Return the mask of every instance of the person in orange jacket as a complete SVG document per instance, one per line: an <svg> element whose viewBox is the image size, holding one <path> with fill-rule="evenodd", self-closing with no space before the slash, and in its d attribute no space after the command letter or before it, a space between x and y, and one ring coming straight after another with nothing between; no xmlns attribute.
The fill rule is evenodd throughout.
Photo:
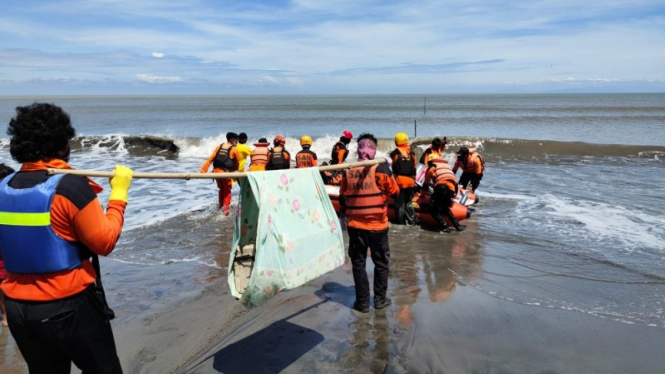
<svg viewBox="0 0 665 374"><path fill-rule="evenodd" d="M352 133L348 130L344 130L338 142L334 146L331 155L331 160L330 164L333 165L344 163L347 157L349 152L348 147L353 137Z"/></svg>
<svg viewBox="0 0 665 374"><path fill-rule="evenodd" d="M219 145L204 163L199 172L202 173L207 173L212 163L214 173L223 173L236 172L239 167L239 157L236 145L238 141L238 134L229 131L226 135L227 142ZM232 193L232 182L231 178L215 179L219 189L218 196L218 203L219 209L223 209L224 216L229 216Z"/></svg>
<svg viewBox="0 0 665 374"><path fill-rule="evenodd" d="M435 158L429 162L429 168L425 177L423 188L426 192L431 185L434 189L429 202L433 218L441 226L441 233L449 233L450 230L440 214L442 212L450 221L457 231L463 231L465 227L460 225L450 208L453 203L453 199L458 191L457 179L445 158Z"/></svg>
<svg viewBox="0 0 665 374"><path fill-rule="evenodd" d="M301 137L300 143L302 150L296 154L296 168L317 167L317 154L310 150L312 143L312 138L306 135Z"/></svg>
<svg viewBox="0 0 665 374"><path fill-rule="evenodd" d="M460 147L459 151L456 153L457 159L453 168L453 173L457 172L458 168L462 168L462 174L459 180L460 186L466 188L470 183L474 192L476 191L483 177L485 167L483 158L479 154L475 152L475 149L471 150L466 147Z"/></svg>
<svg viewBox="0 0 665 374"><path fill-rule="evenodd" d="M269 150L268 148L270 144L266 138L260 138L257 143L254 143L255 149L251 151L250 160L250 167L248 171L265 171L268 160L268 154Z"/></svg>
<svg viewBox="0 0 665 374"><path fill-rule="evenodd" d="M411 149L409 145L409 139L406 133L399 133L395 135L394 141L397 147L390 155L392 162L392 170L400 190L399 197L395 200L396 218L398 224L416 224L415 209L412 201L416 191L415 179L417 166L417 160L415 154Z"/></svg>
<svg viewBox="0 0 665 374"><path fill-rule="evenodd" d="M17 114L10 122L7 132L10 137L10 152L13 159L22 164L20 171L5 177L0 182L0 247L6 270L6 277L0 286L5 295L9 328L31 373L69 373L73 362L83 373L122 373L110 322L114 313L108 308L101 284L98 255L105 256L112 252L121 233L133 172L128 168L116 164L114 176L110 179L111 191L105 213L96 195L103 189L87 178L71 174L50 175L46 168L73 169L68 163L70 152L69 142L75 135L69 115L54 104L35 103L29 106L16 108Z"/></svg>
<svg viewBox="0 0 665 374"><path fill-rule="evenodd" d="M268 152L268 162L266 166L266 170L271 170L290 169L290 162L291 158L290 153L286 150L285 145L286 139L281 135L277 135L275 138L273 143L274 145Z"/></svg>
<svg viewBox="0 0 665 374"><path fill-rule="evenodd" d="M348 219L347 230L349 237L349 247L348 252L352 265L356 296L353 308L362 313L368 313L370 304L370 289L365 267L368 247L375 267L373 288L374 292L374 309L383 309L392 303L387 296L390 251L388 233L389 227L387 209L387 202L388 196L399 194L399 189L388 164L378 164L376 165L352 168L344 171L340 188L339 198L341 209ZM362 134L358 139L358 161L373 160L377 149L377 139L371 134Z"/></svg>

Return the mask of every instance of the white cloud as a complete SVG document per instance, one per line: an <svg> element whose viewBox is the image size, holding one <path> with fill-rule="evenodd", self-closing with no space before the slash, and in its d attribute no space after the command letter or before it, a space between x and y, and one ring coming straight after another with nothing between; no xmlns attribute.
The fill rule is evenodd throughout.
<svg viewBox="0 0 665 374"><path fill-rule="evenodd" d="M153 57L158 58L163 58L164 56L164 54L160 52L153 52L152 55Z"/></svg>
<svg viewBox="0 0 665 374"><path fill-rule="evenodd" d="M181 77L177 76L164 76L148 74L136 74L136 76L139 80L144 81L150 83L174 83L182 81Z"/></svg>
<svg viewBox="0 0 665 374"><path fill-rule="evenodd" d="M301 86L305 83L300 79L295 77L287 77L286 80L287 83L293 86Z"/></svg>
<svg viewBox="0 0 665 374"><path fill-rule="evenodd" d="M277 85L279 81L271 76L262 76L258 81L258 83L262 84Z"/></svg>

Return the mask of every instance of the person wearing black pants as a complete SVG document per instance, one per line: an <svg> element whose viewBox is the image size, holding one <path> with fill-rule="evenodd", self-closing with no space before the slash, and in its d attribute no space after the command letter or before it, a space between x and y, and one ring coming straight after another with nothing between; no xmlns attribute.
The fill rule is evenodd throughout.
<svg viewBox="0 0 665 374"><path fill-rule="evenodd" d="M366 267L367 251L369 247L372 260L375 266L373 289L374 289L374 309L383 309L391 304L391 300L386 296L388 284L390 251L388 234L389 226L387 211L387 197L397 195L399 189L390 169L386 164L357 167L344 170L340 188L340 205L348 220L349 247L348 252L351 262L356 294L356 299L353 305L353 309L362 313L368 313L370 305L370 290ZM377 147L377 139L370 134L362 134L358 140L358 160L362 161L374 159Z"/></svg>
<svg viewBox="0 0 665 374"><path fill-rule="evenodd" d="M30 374L69 373L72 362L85 373L122 373L117 354L113 334L108 316L105 311L106 305L92 284L84 291L73 296L55 301L46 302L15 300L7 297L6 304L8 314L12 316L9 328L25 360L29 363Z"/></svg>
<svg viewBox="0 0 665 374"><path fill-rule="evenodd" d="M463 187L464 188L466 188L469 184L470 183L474 192L477 190L483 177L483 174L477 174L464 171L460 177L459 181L459 185Z"/></svg>
<svg viewBox="0 0 665 374"><path fill-rule="evenodd" d="M385 303L388 283L390 253L388 235L388 229L377 231L364 230L348 227L347 230L349 237L349 247L348 252L352 265L352 271L355 285L356 299L369 302L370 292L368 277L366 271L367 248L371 249L370 250L372 262L374 263L374 278L373 285L375 306L383 300Z"/></svg>
<svg viewBox="0 0 665 374"><path fill-rule="evenodd" d="M72 169L68 163L70 155L69 141L76 135L69 116L62 108L46 103L35 103L29 106L16 108L17 115L10 120L7 132L10 137L10 152L14 160L22 164L20 172L11 174L0 180L0 247L7 274L0 287L6 296L7 319L10 331L27 364L30 373L69 374L73 363L85 374L99 373L112 374L122 373L110 322L114 314L105 302L97 256L106 256L112 252L121 233L133 172L127 167L116 165L114 175L109 182L111 188L105 212L97 195L103 188L82 176L67 174L50 175L46 169Z"/></svg>

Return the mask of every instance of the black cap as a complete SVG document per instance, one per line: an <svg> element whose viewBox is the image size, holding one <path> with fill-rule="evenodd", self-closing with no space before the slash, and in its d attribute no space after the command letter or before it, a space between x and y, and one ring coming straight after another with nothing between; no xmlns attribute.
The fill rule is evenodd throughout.
<svg viewBox="0 0 665 374"><path fill-rule="evenodd" d="M238 134L237 134L234 132L229 132L226 134L226 138L228 142L229 141L232 139L238 139Z"/></svg>
<svg viewBox="0 0 665 374"><path fill-rule="evenodd" d="M457 154L457 156L465 155L469 154L469 149L466 147L460 147L459 151L455 154Z"/></svg>
<svg viewBox="0 0 665 374"><path fill-rule="evenodd" d="M268 140L265 138L260 138L258 141L258 143L268 143Z"/></svg>

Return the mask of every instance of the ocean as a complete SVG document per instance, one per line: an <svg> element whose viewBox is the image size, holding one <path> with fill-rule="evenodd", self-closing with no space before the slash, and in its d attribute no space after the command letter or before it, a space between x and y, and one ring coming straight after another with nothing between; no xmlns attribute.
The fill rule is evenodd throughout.
<svg viewBox="0 0 665 374"><path fill-rule="evenodd" d="M391 225L392 265L389 291L399 309L421 301L412 312L436 319L441 308L461 286L471 287L483 294L520 305L578 313L627 324L665 328L665 94L555 94L549 95L339 95L303 96L210 96L0 97L0 123L8 124L16 106L42 101L56 103L70 114L78 135L72 143L71 165L78 169L111 170L116 163L144 172L196 172L227 131L247 132L250 144L262 137L287 136L287 149L294 155L299 149L299 136L308 134L314 138L313 150L322 162L330 159L330 150L344 129L356 135L367 131L380 138L380 152L390 153L393 134L406 131L417 149L424 150L432 136L447 136L449 143L445 152L450 161L460 145L473 146L485 157L486 172L478 191L479 201L464 233L445 235L412 227ZM117 323L128 323L192 296L213 279L225 278L234 219L218 213L216 185L209 180L135 180L130 190L125 229L114 253L102 262L109 301L118 314ZM0 161L18 167L10 157L8 135L0 134ZM108 181L98 180L107 189L99 195L104 204L108 198ZM355 159L353 143L349 160Z"/></svg>

